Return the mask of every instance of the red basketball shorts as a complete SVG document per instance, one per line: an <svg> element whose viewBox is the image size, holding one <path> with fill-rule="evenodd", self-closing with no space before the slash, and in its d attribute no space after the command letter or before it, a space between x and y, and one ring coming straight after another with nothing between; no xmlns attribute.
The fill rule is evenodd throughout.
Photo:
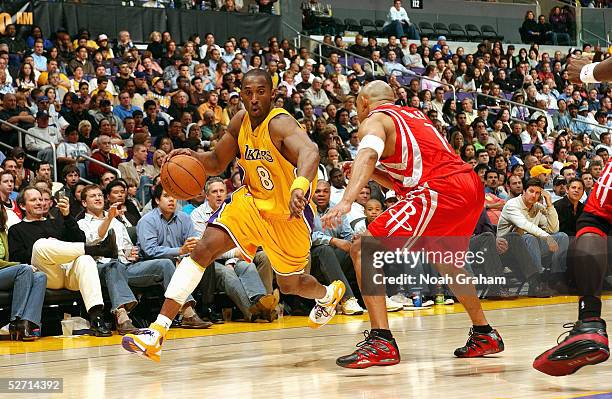
<svg viewBox="0 0 612 399"><path fill-rule="evenodd" d="M411 241L415 241L420 237L471 237L484 206L484 188L479 178L473 171L468 173L464 172L442 179L426 183L407 193L404 198L399 201L376 218L368 227L369 232L376 237L408 237L405 247L412 247Z"/></svg>

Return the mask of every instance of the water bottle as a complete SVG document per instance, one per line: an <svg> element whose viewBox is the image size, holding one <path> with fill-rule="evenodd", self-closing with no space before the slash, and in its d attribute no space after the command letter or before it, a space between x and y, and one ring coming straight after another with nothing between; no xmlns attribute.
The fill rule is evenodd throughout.
<svg viewBox="0 0 612 399"><path fill-rule="evenodd" d="M435 305L444 305L445 301L444 294L444 290L442 285L441 284L437 284L436 286L435 295Z"/></svg>
<svg viewBox="0 0 612 399"><path fill-rule="evenodd" d="M412 296L413 306L414 307L422 307L422 297L420 291L414 291Z"/></svg>

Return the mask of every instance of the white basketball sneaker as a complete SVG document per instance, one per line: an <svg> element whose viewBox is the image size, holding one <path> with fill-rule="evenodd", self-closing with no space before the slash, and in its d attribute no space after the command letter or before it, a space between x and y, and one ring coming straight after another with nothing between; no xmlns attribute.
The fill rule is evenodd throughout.
<svg viewBox="0 0 612 399"><path fill-rule="evenodd" d="M364 310L359 304L356 298L352 297L342 303L341 306L342 314L347 315L359 315L363 314Z"/></svg>
<svg viewBox="0 0 612 399"><path fill-rule="evenodd" d="M144 356L153 361L159 362L162 348L162 344L167 330L162 326L155 323L152 323L149 328L140 329L132 334L126 334L122 339L122 344L123 348L130 352Z"/></svg>
<svg viewBox="0 0 612 399"><path fill-rule="evenodd" d="M344 283L342 281L336 280L327 287L328 291L333 290L332 299L326 303L320 303L319 300L315 300L316 303L310 313L308 323L310 328L318 328L328 323L333 318L336 313L336 307L342 298L346 290Z"/></svg>

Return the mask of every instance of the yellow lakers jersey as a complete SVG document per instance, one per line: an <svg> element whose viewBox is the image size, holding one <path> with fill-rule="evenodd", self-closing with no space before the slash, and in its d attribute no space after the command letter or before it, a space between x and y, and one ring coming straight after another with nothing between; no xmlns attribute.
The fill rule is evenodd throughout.
<svg viewBox="0 0 612 399"><path fill-rule="evenodd" d="M238 162L244 183L254 199L256 207L265 214L280 215L289 215L290 188L297 175L297 168L281 154L272 141L269 133L268 124L276 115L283 114L291 116L286 110L279 108L274 108L260 125L253 130L250 119L245 113L240 129L238 140L240 155ZM309 201L316 186L316 177L311 183L310 190L306 195Z"/></svg>

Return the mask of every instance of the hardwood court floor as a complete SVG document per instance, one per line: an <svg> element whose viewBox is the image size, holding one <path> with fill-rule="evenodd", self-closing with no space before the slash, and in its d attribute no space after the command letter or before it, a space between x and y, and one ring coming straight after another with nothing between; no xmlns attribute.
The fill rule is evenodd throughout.
<svg viewBox="0 0 612 399"><path fill-rule="evenodd" d="M119 346L120 338L47 338L29 344L0 341L0 377L64 378L64 394L34 395L0 394L0 398L36 397L45 398L235 398L364 398L572 398L579 397L612 398L612 361L583 369L572 376L557 378L544 375L530 368L534 357L555 343L564 322L574 321L576 314L575 298L564 297L547 299L521 299L513 301L485 302L488 318L504 337L506 352L483 359L457 359L452 356L453 349L464 344L469 326L468 320L460 304L416 312L401 312L391 315L392 328L402 351L402 362L395 367L348 370L335 366L335 358L351 351L362 336L361 332L369 327L366 316L337 317L332 324L318 330L308 329L304 317L286 317L277 322L264 324L230 323L202 331L172 330L164 346L161 363L154 363L123 351ZM604 302L604 316L612 321L612 299Z"/></svg>

